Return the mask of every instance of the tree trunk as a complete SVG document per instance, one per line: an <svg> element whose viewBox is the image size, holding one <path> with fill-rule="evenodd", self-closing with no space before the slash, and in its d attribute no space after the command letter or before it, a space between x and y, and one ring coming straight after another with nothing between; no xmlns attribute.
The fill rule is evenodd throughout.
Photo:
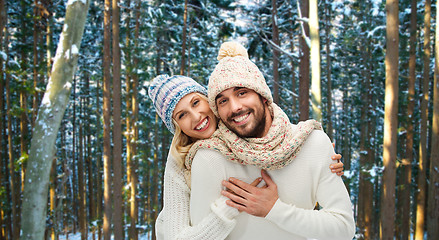
<svg viewBox="0 0 439 240"><path fill-rule="evenodd" d="M151 171L147 170L143 175L144 179L147 179L147 181L143 181L140 183L143 194L144 198L145 197L142 202L142 209L143 209L141 217L141 224L148 224L149 219L148 219L150 214L148 213L152 208L150 207L151 197L149 189L150 189L149 184L150 186L150 175ZM150 130L146 129L144 134L145 138L145 143L149 143L151 142L150 137L152 134L150 134ZM145 169L151 169L149 161L145 161L145 159L141 159L144 161L141 161L144 168ZM151 147L155 147L150 144L143 144L143 149L148 152L151 152Z"/></svg>
<svg viewBox="0 0 439 240"><path fill-rule="evenodd" d="M103 128L104 131L103 136L103 152L104 184L104 204L103 227L103 232L104 240L110 240L111 236L112 208L112 183L111 160L112 153L111 152L111 111L111 84L110 80L111 76L110 74L111 56L110 48L111 46L111 0L105 0L104 21L104 37L103 70L103 117L104 121Z"/></svg>
<svg viewBox="0 0 439 240"><path fill-rule="evenodd" d="M8 194L8 201L10 204L8 208L10 209L8 212L9 219L8 225L9 239L13 239L14 235L14 231L13 228L15 216L15 211L13 205L16 201L16 193L17 189L16 184L17 180L16 179L16 175L14 169L14 152L13 147L14 145L12 135L12 117L11 104L10 81L10 75L6 74L5 80L6 98L7 129L8 135L7 133L8 151L8 160L7 167L8 171L4 171L9 175L4 177L10 182L7 185L7 189L10 194ZM6 37L6 41L8 42L8 37ZM8 53L8 48L6 48L6 52ZM5 46L9 46L6 43ZM8 61L8 59L5 60Z"/></svg>
<svg viewBox="0 0 439 240"><path fill-rule="evenodd" d="M57 184L56 157L52 166L51 175L52 180L50 192L51 206L50 204L53 218L53 225L51 233L51 239L53 240L58 239L58 231L59 221L64 221L64 218L62 217L63 211L58 211L56 203L56 182ZM52 30L51 26L52 22L52 8L51 0L46 1L47 6L46 27L46 55L47 61L46 65L47 69L47 78L50 78L52 63L51 61L52 57ZM62 124L61 131L62 160L66 161L66 153L64 143L65 134L63 125ZM61 182L62 189L60 193L61 195L66 196L65 189L66 189L66 185L64 181ZM37 110L38 102L34 107L34 113L35 119L33 119L32 125L34 127L37 113L36 108ZM63 206L65 202L64 198L60 198L59 206ZM40 94L35 94L34 99ZM34 58L34 69L36 63ZM60 214L61 218L58 218L58 213ZM63 173L67 174L64 170ZM36 102L34 100L34 105ZM66 176L64 174L64 179Z"/></svg>
<svg viewBox="0 0 439 240"><path fill-rule="evenodd" d="M132 115L133 113L132 122L133 124L131 130L134 133L131 139L132 143L132 153L133 159L131 160L130 181L131 190L130 203L131 203L130 208L130 215L132 227L132 239L137 240L138 238L137 228L136 228L138 216L137 190L138 183L137 172L138 166L136 158L137 154L138 129L137 125L138 115L138 110L139 108L137 98L138 79L137 76L133 78L133 83L132 106Z"/></svg>
<svg viewBox="0 0 439 240"><path fill-rule="evenodd" d="M158 134L160 122L158 114L155 114L154 133L154 151L153 162L152 169L153 167L152 176L152 182L149 186L150 190L149 198L148 204L150 211L149 217L150 215L149 221L151 221L152 229L152 240L156 240L155 221L156 217L157 219L158 211L158 207L159 201L158 192L159 156L159 136ZM156 68L156 74L159 75L163 61L160 59L161 53L160 41L161 37L161 30L157 28L157 35L156 40L157 48L156 53L157 51Z"/></svg>
<svg viewBox="0 0 439 240"><path fill-rule="evenodd" d="M372 239L375 237L374 234L373 224L375 220L374 213L374 201L373 197L374 193L374 189L373 178L369 172L363 184L364 188L364 233L365 239ZM367 49L365 57L366 71L365 69L366 77L365 81L369 82L367 90L367 110L366 115L371 116L375 116L373 113L373 106L376 106L374 100L375 98L373 90L374 86L373 85L374 80L371 75L373 70L373 66L371 48L371 43L370 39L366 38L366 43ZM376 139L375 132L375 119L370 119L369 117L367 124L368 134L366 137L366 148L367 154L366 159L365 166L367 170L372 169L376 159L375 154L374 143L371 139ZM370 23L372 22L370 15L366 15L367 22ZM368 1L366 4L370 4Z"/></svg>
<svg viewBox="0 0 439 240"><path fill-rule="evenodd" d="M288 33L290 44L290 51L293 52L295 51L295 46L293 34L293 29L294 24L293 17L293 12L292 8L289 12L289 20L291 28L289 32ZM296 67L295 62L292 58L291 60L290 65L291 77L291 81L292 87L291 89L293 93L297 93L296 82ZM296 101L298 96L297 94L293 94L292 99L292 104L291 106L293 114L298 116L297 110L296 109L297 105Z"/></svg>
<svg viewBox="0 0 439 240"><path fill-rule="evenodd" d="M434 74L433 95L433 105L432 128L432 140L430 162L430 180L428 205L427 224L428 239L439 239L439 168L439 79L439 31L439 9L436 5L436 21L435 44L435 52L434 50L435 57Z"/></svg>
<svg viewBox="0 0 439 240"><path fill-rule="evenodd" d="M3 74L1 74L0 79L0 123L1 121L0 128L0 187L3 188L5 180L3 172L4 171L3 160L4 162L3 156L6 144L7 143L3 144L3 133L5 126L4 124L6 119L5 120L4 113L5 112L4 105L4 83ZM0 204L0 238L4 239L5 237L3 233L5 232L4 223L5 213L4 211L5 207L2 201ZM0 72L3 72L3 62L1 58L0 61ZM0 34L2 34L2 31L0 31ZM0 38L0 42L1 44L1 40ZM2 50L1 48L0 51Z"/></svg>
<svg viewBox="0 0 439 240"><path fill-rule="evenodd" d="M130 215L136 225L138 220L138 203L137 196L138 180L137 173L136 169L138 168L137 155L137 145L139 138L138 120L139 112L138 92L138 88L139 84L138 75L134 75L133 80L132 108L133 119L132 117L133 127L133 133L134 133L132 141L132 152L134 157L132 164L134 166L133 170L131 174L131 178L132 186L131 184L132 192L131 200L132 202ZM141 1L137 0L136 13L135 17L136 21L135 28L135 36L134 34L135 42L135 48L137 48L139 44L138 42L140 29L140 13ZM138 69L139 58L136 55L134 58L134 69ZM137 230L138 229L134 228L135 233L134 238L136 240L138 236Z"/></svg>
<svg viewBox="0 0 439 240"><path fill-rule="evenodd" d="M322 118L321 105L322 107L321 98L321 80L320 57L320 47L319 32L318 11L318 7L317 0L310 0L309 4L310 12L309 23L311 43L311 61L312 65L311 69L312 73L311 94L312 105L313 113L313 118L318 121L322 123Z"/></svg>
<svg viewBox="0 0 439 240"><path fill-rule="evenodd" d="M415 239L423 239L424 235L426 202L426 195L427 185L426 181L427 147L427 132L428 110L429 93L430 67L430 58L431 54L430 43L431 9L431 0L426 0L425 4L424 27L424 75L422 79L422 88L421 111L421 127L419 151L419 160L418 183L417 209L416 212L416 220Z"/></svg>
<svg viewBox="0 0 439 240"><path fill-rule="evenodd" d="M47 0L47 11L48 11L46 27L46 47L47 47L46 51L47 57L46 55L47 63L47 78L51 78L50 77L52 65L52 41L53 43L52 28L53 21L52 12L52 0Z"/></svg>
<svg viewBox="0 0 439 240"><path fill-rule="evenodd" d="M342 153L344 161L344 168L349 171L351 170L351 160L349 152L351 135L350 136L349 120L348 122L349 116L348 117L349 111L349 106L350 104L348 88L344 86L343 91L343 96L342 107L343 111L342 116L342 122L344 123L339 125L342 126L342 132L341 137L342 141ZM349 193L350 193L350 188L349 183L345 180L345 185Z"/></svg>
<svg viewBox="0 0 439 240"><path fill-rule="evenodd" d="M279 63L280 53L278 49L279 46L280 48L279 32L277 20L277 0L273 0L271 1L272 5L272 35L273 43L277 45L274 47L272 47L273 51L273 101L277 104L279 104L279 84L280 86L279 80L280 82L279 75Z"/></svg>
<svg viewBox="0 0 439 240"><path fill-rule="evenodd" d="M83 125L85 124L83 111L84 111L83 103L83 99L81 96L80 100L79 110L80 114L79 129L79 136L78 159L77 165L78 173L78 192L79 214L79 227L81 235L81 240L87 239L87 232L86 209L85 185L84 181L85 177L84 164L84 132Z"/></svg>
<svg viewBox="0 0 439 240"><path fill-rule="evenodd" d="M333 134L332 111L332 87L331 70L331 66L330 43L330 33L331 27L330 29L331 24L330 20L332 14L331 7L325 0L326 14L326 22L325 26L326 44L325 42L326 50L326 67L327 89L327 118L325 121L327 126L326 131L330 139L333 141Z"/></svg>
<svg viewBox="0 0 439 240"><path fill-rule="evenodd" d="M185 0L184 6L183 25L182 47L181 64L180 71L180 75L185 75L185 67L186 69L185 62L186 47L187 33L187 27L188 9L188 0Z"/></svg>
<svg viewBox="0 0 439 240"><path fill-rule="evenodd" d="M64 28L61 37L62 42L58 46L55 63L52 72L52 76L48 84L37 118L33 135L29 159L27 169L25 184L22 216L22 239L43 239L45 228L46 211L50 170L55 152L55 142L58 130L68 102L70 93L72 77L77 64L78 54L79 50L85 23L86 15L88 11L89 1L83 2L77 1L67 6L65 20L64 24L70 26Z"/></svg>
<svg viewBox="0 0 439 240"><path fill-rule="evenodd" d="M406 147L405 156L402 160L402 187L399 201L402 201L401 209L401 239L405 240L410 238L410 224L411 220L410 217L411 207L410 203L411 199L411 181L412 175L411 171L413 158L413 139L414 135L413 130L414 117L415 91L416 69L416 44L417 22L417 0L412 0L411 3L410 30L410 39L409 62L408 94L408 99L407 112L408 118L406 140Z"/></svg>
<svg viewBox="0 0 439 240"><path fill-rule="evenodd" d="M72 151L71 155L72 161L72 181L71 185L72 193L71 199L72 197L72 205L71 214L75 216L76 220L79 216L78 211L78 191L77 186L78 188L77 179L78 176L77 171L77 157L77 143L78 139L77 132L77 123L76 119L77 115L76 113L77 105L75 100L72 104L73 111L72 116ZM77 80L73 77L73 99L76 99L76 85ZM72 225L73 233L76 233L77 229L76 230L78 221L75 221Z"/></svg>
<svg viewBox="0 0 439 240"><path fill-rule="evenodd" d="M58 220L56 216L56 179L56 169L57 165L56 162L56 158L54 158L51 168L50 175L50 216L52 224L50 231L50 238L53 240L57 239L57 220Z"/></svg>
<svg viewBox="0 0 439 240"><path fill-rule="evenodd" d="M9 231L9 239L13 239L13 222L14 216L15 210L14 212L13 204L16 200L15 199L16 194L15 193L17 190L15 186L16 182L15 172L13 167L14 155L13 149L13 145L12 132L12 121L11 102L11 97L9 84L10 80L9 74L7 74L5 79L6 99L7 118L8 146L8 171L5 171L9 174L8 181L10 181L10 184L7 184L7 188L11 194L8 194L8 202L12 204L8 206L10 206L9 217L9 223L8 227Z"/></svg>
<svg viewBox="0 0 439 240"><path fill-rule="evenodd" d="M62 168L63 176L60 183L61 187L60 193L62 197L58 202L58 206L61 206L58 219L60 225L62 225L64 230L66 229L65 226L67 226L67 221L66 216L68 215L67 200L66 201L68 184L67 184L70 173L69 169L68 168L66 146L65 148L66 138L65 124L64 122L61 126L61 146L63 146L61 150L61 156L62 160L61 165L62 163ZM60 229L55 229L59 232L63 232L66 236L66 232Z"/></svg>
<svg viewBox="0 0 439 240"><path fill-rule="evenodd" d="M127 58L127 62L132 63L126 78L126 90L127 94L126 103L127 110L126 125L126 133L127 169L127 183L130 187L129 204L129 210L128 214L130 219L129 238L136 240L138 239L137 226L138 215L137 198L136 199L137 191L137 177L136 173L137 165L135 161L136 151L136 144L138 139L137 128L137 115L138 111L137 96L137 92L138 82L137 75L132 73L137 69L138 57L133 57L128 51ZM134 42L134 46L130 46L131 38L130 20L127 21L127 32L126 43L129 48L137 49L139 33L139 18L140 16L139 11L135 11L135 21ZM139 1L137 1L136 8L140 7Z"/></svg>
<svg viewBox="0 0 439 240"><path fill-rule="evenodd" d="M5 81L3 72L5 72L3 68L3 59L4 58L0 57L0 72L3 74L0 74L0 123L1 121L0 128L0 187L2 188L6 187L4 185L6 179L3 173L5 167L4 164L4 160L3 156L6 151L6 143L7 142L3 143L4 137L3 133L5 129L5 125L6 119L4 114L6 111L4 101L4 83ZM5 1L0 1L0 51L3 51L3 36L7 20L7 17L5 5ZM5 206L2 201L0 204L0 239L6 239L6 232L7 230L6 225ZM7 48L7 45L4 46Z"/></svg>
<svg viewBox="0 0 439 240"><path fill-rule="evenodd" d="M386 47L387 47L385 59L386 75L385 102L384 136L383 153L383 190L381 210L381 239L385 240L394 238L395 198L396 164L397 131L398 125L397 117L398 109L398 68L399 54L398 50L399 44L399 37L398 0L387 0L386 5L387 15L386 32L387 40Z"/></svg>
<svg viewBox="0 0 439 240"><path fill-rule="evenodd" d="M123 167L122 156L122 141L121 118L121 83L120 76L121 60L119 40L119 0L112 0L112 31L113 40L112 44L113 50L113 163L114 185L113 189L114 205L114 239L124 239L123 222L123 218L122 179L123 181L122 172Z"/></svg>
<svg viewBox="0 0 439 240"><path fill-rule="evenodd" d="M190 24L189 25L189 30L187 40L187 52L188 50L187 57L187 72L186 76L190 77L191 71L191 36L193 23L192 23Z"/></svg>
<svg viewBox="0 0 439 240"><path fill-rule="evenodd" d="M1 1L0 4L0 46L3 47L3 33L7 23L7 14L5 1Z"/></svg>
<svg viewBox="0 0 439 240"><path fill-rule="evenodd" d="M126 141L126 163L127 167L126 171L127 179L127 186L129 186L129 197L126 210L129 217L129 230L128 235L129 239L137 239L136 228L136 218L131 215L131 211L133 206L133 196L134 192L132 188L132 177L131 175L134 171L132 164L133 157L132 146L132 142L133 135L132 131L133 127L132 120L132 81L134 68L133 64L131 50L135 47L131 43L131 39L132 35L131 31L131 1L129 0L126 3L130 8L127 9L126 29L126 47L128 50L126 53L126 62L128 62L126 77L126 115L125 119L126 125L125 135ZM134 198L135 201L135 195Z"/></svg>
<svg viewBox="0 0 439 240"><path fill-rule="evenodd" d="M9 168L9 162L12 157L12 148L11 143L12 139L11 134L7 134L6 130L11 133L11 125L10 120L11 122L10 114L9 110L11 106L10 101L10 88L9 90L10 75L6 71L5 78L5 88L6 93L5 98L6 103L5 114L5 118L7 115L7 122L3 123L5 127L3 134L4 136L4 140L7 144L7 149L5 146L5 151L7 155L3 161L5 177L4 175L4 184L6 192L11 193L10 184L9 185L10 175L8 170ZM6 227L6 236L10 238L7 239L12 239L12 217L10 204L7 204L6 205L6 217L5 221ZM5 29L5 42L4 46L8 46L9 42L9 37L7 29ZM7 203L11 203L12 202L11 198L11 194L6 194ZM6 58L6 62L8 61L9 49L8 47L5 48Z"/></svg>
<svg viewBox="0 0 439 240"><path fill-rule="evenodd" d="M20 116L20 161L14 164L14 165L20 162L26 162L28 158L28 144L27 137L29 133L28 127L27 102L27 92L26 87L28 79L24 74L20 81L22 86L19 92ZM21 174L14 171L16 176L12 177L12 179L16 179L15 188L18 188L13 192L17 195L12 198L16 200L13 202L13 210L14 214L13 219L13 239L19 239L20 233L20 227L21 221L20 217L21 205L21 196L24 186L25 168L24 164L19 164L21 170ZM21 36L21 42L23 46L28 45L26 35L29 33L26 31L27 27L25 16L27 14L25 5L25 1L21 1L22 5L21 27L20 31L22 35ZM27 71L28 65L26 52L24 48L20 48L21 62L21 68L23 71Z"/></svg>
<svg viewBox="0 0 439 240"><path fill-rule="evenodd" d="M87 171L87 179L88 189L85 191L88 192L88 201L89 199L88 209L89 211L88 218L90 222L96 220L96 203L95 198L96 194L95 183L93 173L93 163L92 159L95 158L91 155L92 149L90 124L84 124L85 128L85 132L84 133L86 142L85 147L86 152L85 158L85 166L87 166L87 170L84 170L84 175ZM84 100L85 102L85 106L90 106L90 98L91 94L89 90L90 88L90 78L87 74L85 77L85 87L86 95ZM90 108L86 107L85 110L85 123L92 122L91 118L92 114L91 113ZM87 195L87 194L83 196L87 199ZM94 231L93 234L94 237Z"/></svg>
<svg viewBox="0 0 439 240"><path fill-rule="evenodd" d="M371 120L368 118L369 104L369 97L371 90L370 86L371 82L369 63L369 42L366 36L362 38L363 54L363 62L364 68L362 74L364 80L361 94L361 98L365 101L361 108L361 118L360 155L360 164L359 168L360 174L358 204L358 215L357 220L362 238L360 239L371 239L371 223L370 218L372 215L371 203L373 202L370 196L374 193L371 190L371 180L370 171L372 166L369 162L370 156L369 147L370 131L368 123Z"/></svg>
<svg viewBox="0 0 439 240"><path fill-rule="evenodd" d="M128 15L126 27L126 47L129 49L126 53L126 62L128 62L126 77L126 115L125 119L126 125L125 135L126 141L126 164L127 186L129 186L129 199L128 204L129 208L126 209L129 220L130 227L129 228L129 239L133 239L135 235L135 224L132 224L136 221L132 217L130 213L132 204L131 200L133 192L131 185L131 173L133 172L132 159L133 161L132 146L132 111L132 86L133 68L131 50L133 47L130 43L131 31L130 27L131 23L130 18L130 11L126 14ZM128 0L127 4L130 5L130 1Z"/></svg>
<svg viewBox="0 0 439 240"><path fill-rule="evenodd" d="M151 181L147 181L145 184L145 192L147 197L145 210L146 208L147 210L145 216L145 222L148 224L154 225L153 226L151 233L148 238L149 239L156 236L155 228L154 223L155 219L152 219L152 218L154 214L153 210L154 210L152 205L153 203L152 197L153 199L152 192L152 185ZM147 171L147 179L151 179L151 171ZM147 169L150 169L153 164L148 162L147 165Z"/></svg>
<svg viewBox="0 0 439 240"><path fill-rule="evenodd" d="M31 126L33 127L37 115L38 101L39 103L38 96L38 91L36 91L38 84L38 68L37 70L38 62L38 51L37 47L39 40L39 36L38 32L40 31L38 24L38 19L42 19L38 16L40 15L39 13L37 4L38 4L37 0L34 0L34 17L33 22L34 20L33 29L33 67L32 65L33 71L33 86L35 90L33 95L33 99L32 103L33 109L31 122Z"/></svg>
<svg viewBox="0 0 439 240"><path fill-rule="evenodd" d="M309 67L310 61L309 57L310 51L305 39L302 37L299 41L300 45L299 70L299 115L299 120L301 121L309 119L309 86L310 82L309 73ZM300 7L302 18L308 18L309 14L309 0L303 0ZM305 31L304 35L309 36L309 28L307 23L303 22L304 31Z"/></svg>
<svg viewBox="0 0 439 240"><path fill-rule="evenodd" d="M153 222L153 240L157 239L156 238L155 225L155 219L157 218L158 212L158 201L159 203L158 194L158 180L159 156L159 140L158 131L160 123L159 117L157 113L155 116L154 143L154 161L153 166L154 172L153 170L152 185L152 189L151 193L152 201L150 206L152 207L152 214L151 219Z"/></svg>
<svg viewBox="0 0 439 240"><path fill-rule="evenodd" d="M103 182L102 175L103 170L102 167L102 151L100 150L102 145L100 136L97 136L95 144L95 148L97 149L96 158L96 175L95 173L96 179L96 212L95 216L99 223L97 227L98 235L98 239L101 240L102 238L102 215L103 217L102 210L103 195L102 182ZM99 111L100 107L100 102L99 97L100 95L99 90L100 88L99 81L97 81L96 86L95 102L96 110L96 133L100 133L102 128L101 123L101 115Z"/></svg>
<svg viewBox="0 0 439 240"><path fill-rule="evenodd" d="M167 158L168 149L169 149L168 145L168 141L169 137L167 136L169 132L164 124L161 124L162 141L161 144L161 159L159 171L160 171L160 179L164 179L164 172L166 164ZM163 208L164 186L163 184L160 184L160 205L158 209L162 209Z"/></svg>

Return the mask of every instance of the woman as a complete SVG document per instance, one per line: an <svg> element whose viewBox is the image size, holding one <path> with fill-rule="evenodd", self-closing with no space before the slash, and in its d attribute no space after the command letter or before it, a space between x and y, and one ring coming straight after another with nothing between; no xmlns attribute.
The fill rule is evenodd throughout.
<svg viewBox="0 0 439 240"><path fill-rule="evenodd" d="M193 143L198 140L209 138L216 130L218 121L207 103L206 89L190 78L183 76L174 76L160 75L153 80L149 88L149 96L153 102L157 112L167 127L174 135L165 170L164 183L164 206L156 222L156 234L158 239L225 239L235 225L235 218L239 212L225 203L229 199L221 195L211 206L212 211L201 223L191 227L189 211L190 189L190 172L185 168L184 160ZM331 164L332 171L342 176L343 163ZM256 186L263 180L259 177L251 184ZM333 156L334 161L342 157L338 154Z"/></svg>

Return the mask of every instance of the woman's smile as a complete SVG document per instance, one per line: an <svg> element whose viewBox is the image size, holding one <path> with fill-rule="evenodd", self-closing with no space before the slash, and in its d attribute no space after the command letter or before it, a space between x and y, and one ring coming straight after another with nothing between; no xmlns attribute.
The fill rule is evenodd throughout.
<svg viewBox="0 0 439 240"><path fill-rule="evenodd" d="M207 117L205 118L198 124L197 125L195 128L195 130L202 131L206 130L209 126L209 118Z"/></svg>
<svg viewBox="0 0 439 240"><path fill-rule="evenodd" d="M209 106L207 99L205 96L198 93L191 93L182 98L177 104L174 110L173 117L176 122L179 126L182 132L191 138L196 140L209 138L215 132L217 125L217 120Z"/></svg>

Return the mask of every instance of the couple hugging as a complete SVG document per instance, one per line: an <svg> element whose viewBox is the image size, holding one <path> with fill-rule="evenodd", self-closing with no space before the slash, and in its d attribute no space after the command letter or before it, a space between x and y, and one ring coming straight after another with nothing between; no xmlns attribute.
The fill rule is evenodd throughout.
<svg viewBox="0 0 439 240"><path fill-rule="evenodd" d="M156 221L156 239L252 239L352 239L355 232L355 224L349 195L341 178L343 163L334 163L342 156L335 154L329 138L322 130L320 123L312 120L292 124L284 112L274 103L270 90L262 74L254 63L250 61L246 49L236 42L225 42L221 47L218 56L219 62L210 76L207 90L192 79L184 76L159 75L153 80L149 88L149 96L153 102L157 112L174 136L166 165L164 179L164 206ZM314 209L317 201L321 209Z"/></svg>

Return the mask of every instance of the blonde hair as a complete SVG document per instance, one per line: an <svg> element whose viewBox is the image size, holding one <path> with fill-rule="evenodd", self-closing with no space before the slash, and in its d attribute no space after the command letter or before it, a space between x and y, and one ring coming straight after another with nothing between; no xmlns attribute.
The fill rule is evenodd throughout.
<svg viewBox="0 0 439 240"><path fill-rule="evenodd" d="M185 158L189 151L192 146L198 139L194 139L185 134L181 129L177 122L172 117L172 121L174 125L175 129L175 131L173 139L171 145L171 153L181 168L185 168L184 164ZM207 101L207 97L203 94L196 92L195 94Z"/></svg>

